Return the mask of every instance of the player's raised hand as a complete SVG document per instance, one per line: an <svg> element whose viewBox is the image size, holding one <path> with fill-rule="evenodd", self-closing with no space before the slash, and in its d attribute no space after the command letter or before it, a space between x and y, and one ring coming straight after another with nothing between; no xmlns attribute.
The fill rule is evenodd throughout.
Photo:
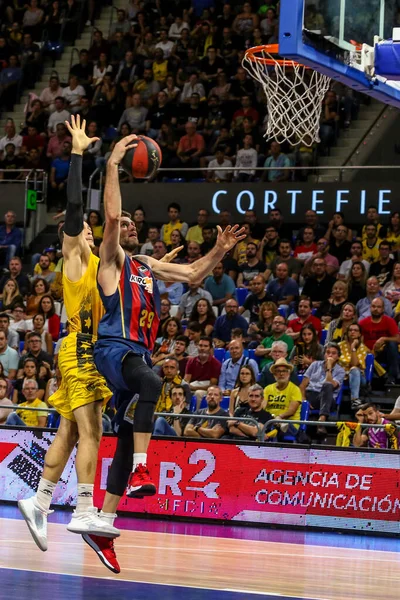
<svg viewBox="0 0 400 600"><path fill-rule="evenodd" d="M81 124L80 115L71 115L71 123L65 121L66 126L70 133L72 138L72 152L77 154L81 154L93 143L99 140L101 138L95 137L89 138L86 134L86 122L84 119Z"/></svg>
<svg viewBox="0 0 400 600"><path fill-rule="evenodd" d="M166 254L161 258L159 262L169 263L173 261L179 253L184 247L183 245L174 249L170 252Z"/></svg>
<svg viewBox="0 0 400 600"><path fill-rule="evenodd" d="M115 145L109 160L111 164L119 165L126 153L129 149L137 147L138 143L138 136L134 134L123 137L116 145Z"/></svg>
<svg viewBox="0 0 400 600"><path fill-rule="evenodd" d="M222 231L221 227L217 226L218 233L216 245L225 252L227 252L236 245L236 243L247 237L246 231L244 227L240 228L237 224L233 226L228 226Z"/></svg>

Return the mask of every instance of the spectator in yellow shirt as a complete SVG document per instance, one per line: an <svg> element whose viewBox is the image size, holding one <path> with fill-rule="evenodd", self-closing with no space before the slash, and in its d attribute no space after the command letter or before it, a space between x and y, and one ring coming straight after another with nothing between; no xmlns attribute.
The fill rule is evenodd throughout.
<svg viewBox="0 0 400 600"><path fill-rule="evenodd" d="M300 416L302 400L302 394L300 388L289 380L294 367L283 358L280 358L271 366L270 371L275 376L276 383L268 386L264 389L264 408L269 412L277 419L284 419L299 420ZM280 434L278 434L278 440L281 433L287 432L291 435L296 435L299 426L284 423L280 427Z"/></svg>
<svg viewBox="0 0 400 600"><path fill-rule="evenodd" d="M6 425L22 427L20 426L33 427L45 427L47 422L47 411L44 409L48 408L44 402L37 398L38 389L38 385L37 381L30 379L26 379L23 385L22 391L26 401L20 404L18 410L9 415L6 421ZM27 407L40 408L45 410L23 410L23 407Z"/></svg>
<svg viewBox="0 0 400 600"><path fill-rule="evenodd" d="M194 241L200 244L204 242L202 231L203 227L208 224L208 220L209 214L208 209L200 208L198 213L197 220L197 225L190 227L187 233L186 238L187 242Z"/></svg>

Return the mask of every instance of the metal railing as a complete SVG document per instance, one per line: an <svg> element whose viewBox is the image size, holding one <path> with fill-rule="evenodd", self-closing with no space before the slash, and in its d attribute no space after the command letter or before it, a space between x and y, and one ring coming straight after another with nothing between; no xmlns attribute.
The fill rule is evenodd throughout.
<svg viewBox="0 0 400 600"><path fill-rule="evenodd" d="M114 13L117 13L120 7L112 6L111 7L110 19L109 24L107 37L108 41L110 38L111 30L113 22Z"/></svg>
<svg viewBox="0 0 400 600"><path fill-rule="evenodd" d="M87 196L87 210L90 206L91 202L91 196L93 188L93 182L96 175L99 175L99 191L98 189L101 199L103 180L103 172L101 168L97 167L91 174L89 178Z"/></svg>
<svg viewBox="0 0 400 600"><path fill-rule="evenodd" d="M76 53L77 57L77 63L75 63L75 64L79 63L80 53L79 49L78 48L74 46L71 51L70 61L69 66L69 72L70 74L73 64L74 56Z"/></svg>
<svg viewBox="0 0 400 600"><path fill-rule="evenodd" d="M223 417L225 416L216 416L207 414L201 415L194 413L184 414L180 414L161 412L156 412L153 416L158 417L170 418L173 417L179 419L181 418L189 420L193 419L205 421L210 419L224 422L233 420L232 416ZM3 406L0 408L12 411L25 410L53 413L58 413L55 408L46 407L46 408L15 405L14 405L12 406ZM239 417L234 417L235 422L241 422L256 426L258 431L257 437L257 441L263 441L264 439L263 428L260 428L260 424L253 418Z"/></svg>
<svg viewBox="0 0 400 600"><path fill-rule="evenodd" d="M338 423L348 422L344 420L338 421L316 421L302 420L280 419L275 419L270 420L264 425L262 430L264 437L268 428L272 425L288 424L297 425L302 425L333 428L337 426ZM379 428L383 429L389 424L375 424L361 423L361 428ZM400 426L395 423L397 422L390 422L396 429L400 430ZM350 422L354 424L356 422Z"/></svg>

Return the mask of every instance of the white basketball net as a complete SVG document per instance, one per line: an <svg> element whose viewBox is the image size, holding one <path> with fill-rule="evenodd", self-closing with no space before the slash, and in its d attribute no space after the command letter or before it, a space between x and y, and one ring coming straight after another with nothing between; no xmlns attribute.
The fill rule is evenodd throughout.
<svg viewBox="0 0 400 600"><path fill-rule="evenodd" d="M297 63L286 60L278 60L266 50L261 49L251 56L246 53L242 65L250 75L262 85L265 93L268 113L267 129L264 137L275 140L280 143L287 141L292 145L303 144L310 147L315 143L320 141L319 136L320 120L322 108L322 102L330 85L329 77ZM263 59L273 60L273 65L266 65Z"/></svg>

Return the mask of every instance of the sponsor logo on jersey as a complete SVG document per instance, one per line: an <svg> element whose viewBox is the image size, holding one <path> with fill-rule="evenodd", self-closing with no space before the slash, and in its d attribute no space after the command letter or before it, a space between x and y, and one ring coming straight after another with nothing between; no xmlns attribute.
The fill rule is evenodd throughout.
<svg viewBox="0 0 400 600"><path fill-rule="evenodd" d="M130 277L130 281L131 283L135 283L139 285L144 287L147 292L151 294L153 293L153 281L152 277L146 276L143 277L139 275L131 275Z"/></svg>

